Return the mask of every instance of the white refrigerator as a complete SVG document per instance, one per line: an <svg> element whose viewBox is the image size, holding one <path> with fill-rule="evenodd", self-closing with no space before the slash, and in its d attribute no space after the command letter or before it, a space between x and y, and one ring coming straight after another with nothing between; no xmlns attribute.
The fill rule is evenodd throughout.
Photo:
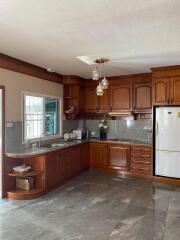
<svg viewBox="0 0 180 240"><path fill-rule="evenodd" d="M155 111L155 175L160 176L171 177L176 178L180 178L180 107L157 107Z"/></svg>

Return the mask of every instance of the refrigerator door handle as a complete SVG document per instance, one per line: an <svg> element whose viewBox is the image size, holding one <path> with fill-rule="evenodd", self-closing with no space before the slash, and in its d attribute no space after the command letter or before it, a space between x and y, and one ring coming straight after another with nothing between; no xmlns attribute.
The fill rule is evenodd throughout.
<svg viewBox="0 0 180 240"><path fill-rule="evenodd" d="M159 131L158 126L158 122L156 122L156 137L158 134L158 129Z"/></svg>

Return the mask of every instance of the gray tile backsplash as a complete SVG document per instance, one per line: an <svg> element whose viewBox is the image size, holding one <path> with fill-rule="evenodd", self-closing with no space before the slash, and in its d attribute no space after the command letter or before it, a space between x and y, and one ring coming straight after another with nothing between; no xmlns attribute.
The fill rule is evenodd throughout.
<svg viewBox="0 0 180 240"><path fill-rule="evenodd" d="M116 138L135 139L143 141L149 141L149 136L147 128L151 128L152 126L152 121L150 120L146 120L141 120L108 120L108 125L109 127L107 133L107 137L110 138ZM6 127L6 137L5 141L6 151L10 151L12 149L22 148L24 146L22 143L22 122L20 121L16 121L18 122L13 122L13 126L11 127ZM82 128L86 128L90 130L91 131L95 132L97 138L99 135L98 123L99 125L100 120L64 120L63 123L63 134L67 132L71 132L73 129Z"/></svg>
<svg viewBox="0 0 180 240"><path fill-rule="evenodd" d="M6 132L5 143L5 147L6 151L12 149L12 148L14 149L18 149L16 148L22 147L22 122L20 121L16 121L18 122L10 122L12 123L12 127L6 127Z"/></svg>
<svg viewBox="0 0 180 240"><path fill-rule="evenodd" d="M12 151L20 148L24 148L25 146L26 145L22 143L23 135L22 126L22 122L20 121L12 122L12 121L10 122L12 126L11 127L7 127L7 122L6 125L6 130L5 147L6 151ZM63 123L63 129L62 133L70 132L74 129L81 128L85 128L85 124L83 120L64 120ZM40 143L43 145L53 142L55 140L47 140Z"/></svg>
<svg viewBox="0 0 180 240"><path fill-rule="evenodd" d="M120 138L131 139L135 139L143 141L151 141L151 139L149 139L149 135L148 130L152 128L152 121L143 119L144 120L108 120L108 125L109 127L107 133L107 138ZM100 121L98 120L86 120L86 128L90 130L90 131L94 131L96 133L96 137L99 137L99 132L98 125Z"/></svg>
<svg viewBox="0 0 180 240"><path fill-rule="evenodd" d="M85 121L83 120L64 120L63 123L63 133L73 132L71 131L78 128L85 128Z"/></svg>

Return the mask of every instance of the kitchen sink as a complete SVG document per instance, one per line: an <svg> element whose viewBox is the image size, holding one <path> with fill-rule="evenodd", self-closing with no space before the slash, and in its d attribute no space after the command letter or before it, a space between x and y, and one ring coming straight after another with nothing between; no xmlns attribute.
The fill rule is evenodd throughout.
<svg viewBox="0 0 180 240"><path fill-rule="evenodd" d="M52 144L51 145L52 149L53 148L63 147L67 144L63 143L54 143Z"/></svg>

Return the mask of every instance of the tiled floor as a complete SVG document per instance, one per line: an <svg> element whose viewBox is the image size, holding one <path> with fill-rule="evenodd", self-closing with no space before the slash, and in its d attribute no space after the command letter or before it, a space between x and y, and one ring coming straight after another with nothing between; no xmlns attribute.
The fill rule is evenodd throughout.
<svg viewBox="0 0 180 240"><path fill-rule="evenodd" d="M180 240L180 188L171 185L167 185L159 183L152 183L146 180L131 178L125 178L108 173L96 171L89 171L79 176L58 189L41 198L31 201L14 201L2 200L0 203L0 239L5 240L23 240L27 239L52 240L152 240Z"/></svg>

